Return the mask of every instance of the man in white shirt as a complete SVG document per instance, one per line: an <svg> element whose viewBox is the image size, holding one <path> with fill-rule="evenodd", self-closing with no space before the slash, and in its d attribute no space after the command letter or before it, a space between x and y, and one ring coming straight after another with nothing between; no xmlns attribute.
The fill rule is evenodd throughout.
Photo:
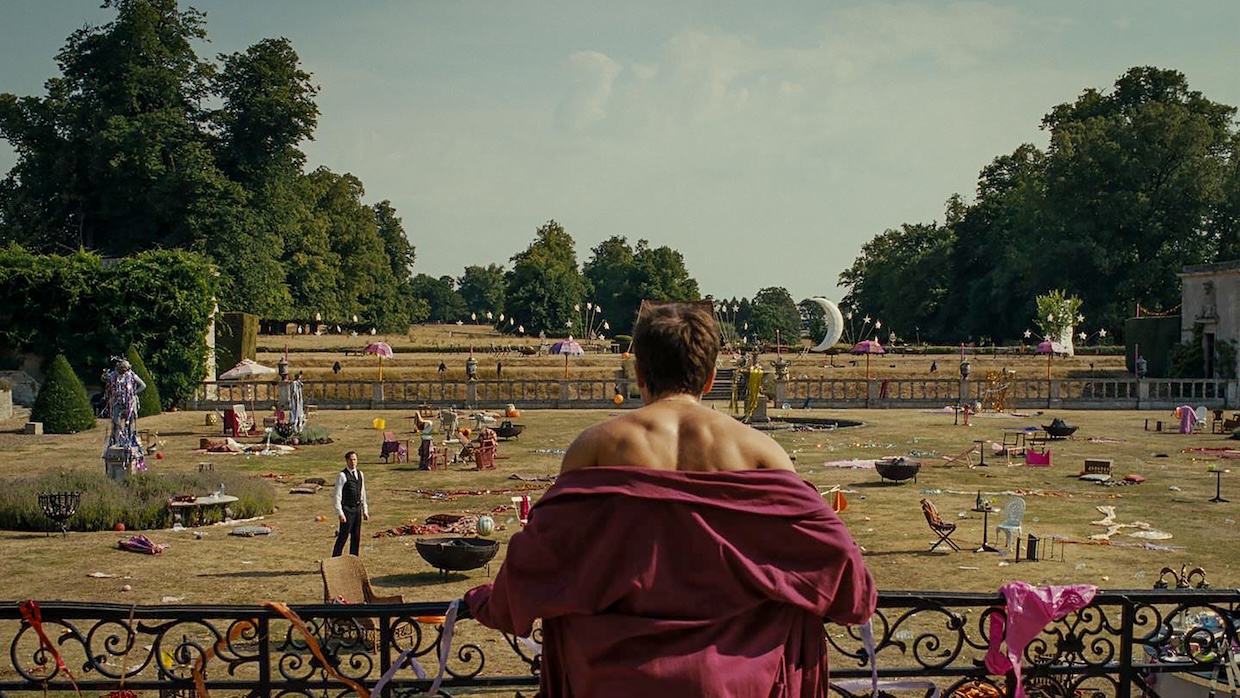
<svg viewBox="0 0 1240 698"><path fill-rule="evenodd" d="M350 543L350 554L358 556L361 531L361 521L369 519L366 493L363 473L356 468L358 459L356 451L350 451L345 454L346 467L337 475L334 493L334 503L339 522L339 526L332 557L341 556L346 540Z"/></svg>

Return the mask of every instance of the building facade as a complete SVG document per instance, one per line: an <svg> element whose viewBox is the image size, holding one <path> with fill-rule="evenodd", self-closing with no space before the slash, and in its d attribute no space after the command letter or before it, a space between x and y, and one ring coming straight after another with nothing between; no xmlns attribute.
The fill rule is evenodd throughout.
<svg viewBox="0 0 1240 698"><path fill-rule="evenodd" d="M1233 350L1240 345L1240 260L1219 263L1186 266L1180 276L1182 284L1181 341L1191 342L1196 332L1201 332L1205 377L1234 377L1240 374L1240 352L1224 350L1220 353L1221 342L1230 342ZM1218 366L1220 357L1235 365Z"/></svg>

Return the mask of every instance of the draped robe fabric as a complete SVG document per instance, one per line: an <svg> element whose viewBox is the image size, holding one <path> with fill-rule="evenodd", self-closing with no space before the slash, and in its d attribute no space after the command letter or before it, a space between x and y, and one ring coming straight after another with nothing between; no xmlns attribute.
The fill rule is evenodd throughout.
<svg viewBox="0 0 1240 698"><path fill-rule="evenodd" d="M671 472L629 467L593 467L563 474L532 509L528 526L513 537L495 582L472 589L464 598L474 618L490 627L526 637L536 619L542 619L543 645L541 692L546 698L632 696L673 696L786 697L827 695L827 659L823 618L841 624L862 623L875 611L876 587L847 528L814 488L789 471L764 470L712 473Z"/></svg>

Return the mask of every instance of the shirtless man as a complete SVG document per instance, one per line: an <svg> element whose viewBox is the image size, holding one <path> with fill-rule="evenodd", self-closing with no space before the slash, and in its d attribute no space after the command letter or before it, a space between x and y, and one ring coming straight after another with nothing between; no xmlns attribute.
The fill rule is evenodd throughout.
<svg viewBox="0 0 1240 698"><path fill-rule="evenodd" d="M827 698L827 646L822 619L847 624L863 623L876 608L876 588L855 541L815 488L800 479L783 449L766 435L701 405L700 397L712 384L719 340L711 309L691 303L649 307L640 315L634 331L638 384L645 404L640 409L587 429L568 447L558 479L533 507L528 524L509 541L507 556L493 582L469 591L464 599L468 614L489 627L525 637L539 618L543 629L541 693L545 697L726 696L733 698Z"/></svg>
<svg viewBox="0 0 1240 698"><path fill-rule="evenodd" d="M562 463L561 473L593 466L623 466L694 472L713 472L763 469L795 470L786 451L768 436L723 413L703 407L700 396L710 390L715 377L715 364L719 349L718 331L712 313L703 307L686 304L668 304L655 307L642 315L634 330L637 384L645 405L638 410L588 428L569 446Z"/></svg>

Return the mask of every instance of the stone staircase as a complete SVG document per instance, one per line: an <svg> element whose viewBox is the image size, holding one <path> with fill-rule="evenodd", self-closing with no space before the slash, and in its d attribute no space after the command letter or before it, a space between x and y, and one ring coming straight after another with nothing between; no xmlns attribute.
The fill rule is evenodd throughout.
<svg viewBox="0 0 1240 698"><path fill-rule="evenodd" d="M731 400L733 383L735 370L731 368L719 368L716 373L716 378L711 390L701 398L704 401L724 401L726 402Z"/></svg>

